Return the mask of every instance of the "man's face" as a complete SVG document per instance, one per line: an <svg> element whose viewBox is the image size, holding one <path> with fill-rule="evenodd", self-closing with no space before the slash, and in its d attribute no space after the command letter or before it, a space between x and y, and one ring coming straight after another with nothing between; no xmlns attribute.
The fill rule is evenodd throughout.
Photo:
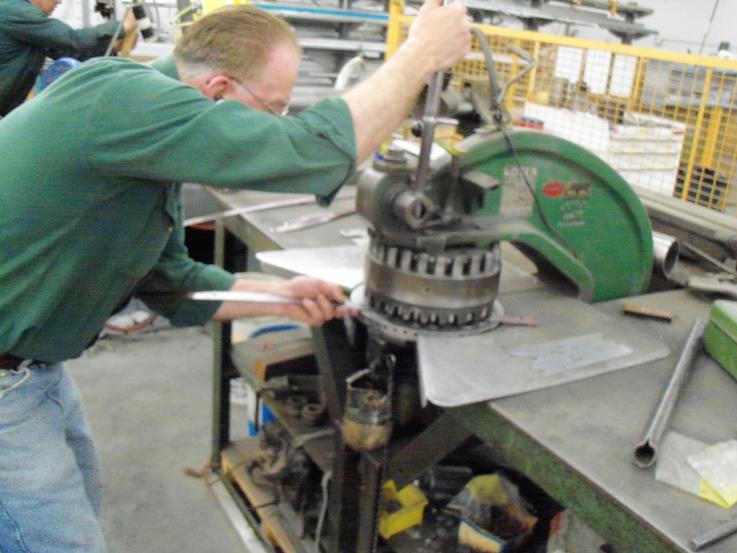
<svg viewBox="0 0 737 553"><path fill-rule="evenodd" d="M61 0L30 0L31 3L40 9L46 14L49 15L53 12L57 5L61 3Z"/></svg>
<svg viewBox="0 0 737 553"><path fill-rule="evenodd" d="M299 62L299 54L291 44L286 43L275 46L268 58L258 78L251 79L247 82L231 78L233 85L224 97L237 100L255 110L279 114L283 114L287 111L294 86L298 76Z"/></svg>

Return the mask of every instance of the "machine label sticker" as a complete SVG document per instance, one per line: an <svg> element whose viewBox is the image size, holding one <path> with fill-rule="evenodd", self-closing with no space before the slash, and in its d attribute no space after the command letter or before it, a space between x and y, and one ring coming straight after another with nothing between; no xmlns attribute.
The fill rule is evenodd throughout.
<svg viewBox="0 0 737 553"><path fill-rule="evenodd" d="M579 226L584 226L586 222L586 214L588 207L588 201L585 199L568 199L566 198L560 206L560 216L558 226L564 227Z"/></svg>
<svg viewBox="0 0 737 553"><path fill-rule="evenodd" d="M546 183L543 187L542 191L545 196L553 198L562 196L566 189L563 183L556 181L552 181Z"/></svg>
<svg viewBox="0 0 737 553"><path fill-rule="evenodd" d="M501 212L506 214L527 217L531 216L533 209L533 200L524 177L535 191L538 174L538 167L530 166L524 166L520 168L516 164L505 166L501 203Z"/></svg>
<svg viewBox="0 0 737 553"><path fill-rule="evenodd" d="M524 180L525 175L530 184L534 189L538 174L538 170L537 167L531 166L524 166L520 167L516 165L506 165L504 168L504 182L505 186L515 186L517 183L526 186Z"/></svg>
<svg viewBox="0 0 737 553"><path fill-rule="evenodd" d="M586 183L582 183L574 182L565 187L565 196L568 198L589 198L590 194L590 184Z"/></svg>

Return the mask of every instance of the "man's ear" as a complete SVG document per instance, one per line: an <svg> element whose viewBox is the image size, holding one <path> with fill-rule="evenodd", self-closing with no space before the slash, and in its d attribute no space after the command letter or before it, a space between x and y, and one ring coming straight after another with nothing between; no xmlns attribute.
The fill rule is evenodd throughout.
<svg viewBox="0 0 737 553"><path fill-rule="evenodd" d="M218 100L222 98L230 84L229 78L224 75L214 75L207 80L201 87L201 92L206 96L214 100Z"/></svg>

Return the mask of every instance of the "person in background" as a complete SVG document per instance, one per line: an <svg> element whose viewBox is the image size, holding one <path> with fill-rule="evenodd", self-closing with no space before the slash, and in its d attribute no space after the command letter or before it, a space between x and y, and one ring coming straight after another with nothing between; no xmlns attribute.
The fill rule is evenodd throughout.
<svg viewBox="0 0 737 553"><path fill-rule="evenodd" d="M24 101L32 88L36 77L42 68L46 57L54 59L68 57L83 60L104 54L120 22L110 21L94 27L76 30L60 20L49 17L61 0L0 0L0 118L4 116ZM136 29L136 21L130 10L124 20L120 38Z"/></svg>
<svg viewBox="0 0 737 553"><path fill-rule="evenodd" d="M284 21L254 7L234 4L194 22L175 47L173 58L153 67L121 58L97 58L70 70L39 96L12 111L0 124L0 457L0 549L5 553L103 553L106 547L97 517L100 500L100 484L94 447L75 385L63 362L79 356L95 340L108 317L133 295L179 327L255 315L284 315L314 326L347 313L343 291L333 284L303 277L277 283L240 278L219 268L192 261L185 246L180 194L181 182L206 183L213 187L313 194L328 202L361 162L371 155L408 114L433 72L449 68L470 50L470 28L462 2L441 6L441 0L426 0L401 47L378 70L338 98L327 98L294 116L286 116L301 57L296 37ZM185 293L198 290L265 291L302 300L294 305L191 301Z"/></svg>

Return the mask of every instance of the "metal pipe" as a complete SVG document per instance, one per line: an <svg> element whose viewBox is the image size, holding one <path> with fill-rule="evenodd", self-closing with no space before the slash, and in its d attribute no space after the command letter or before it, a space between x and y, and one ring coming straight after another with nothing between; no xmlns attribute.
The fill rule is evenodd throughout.
<svg viewBox="0 0 737 553"><path fill-rule="evenodd" d="M655 462L658 447L672 415L678 396L697 352L701 345L701 341L706 324L705 319L697 318L692 325L683 347L679 358L670 380L641 440L634 451L635 463L639 468L648 468Z"/></svg>
<svg viewBox="0 0 737 553"><path fill-rule="evenodd" d="M669 280L679 256L680 246L676 238L672 236L663 233L652 231L653 243L653 247L654 265Z"/></svg>

